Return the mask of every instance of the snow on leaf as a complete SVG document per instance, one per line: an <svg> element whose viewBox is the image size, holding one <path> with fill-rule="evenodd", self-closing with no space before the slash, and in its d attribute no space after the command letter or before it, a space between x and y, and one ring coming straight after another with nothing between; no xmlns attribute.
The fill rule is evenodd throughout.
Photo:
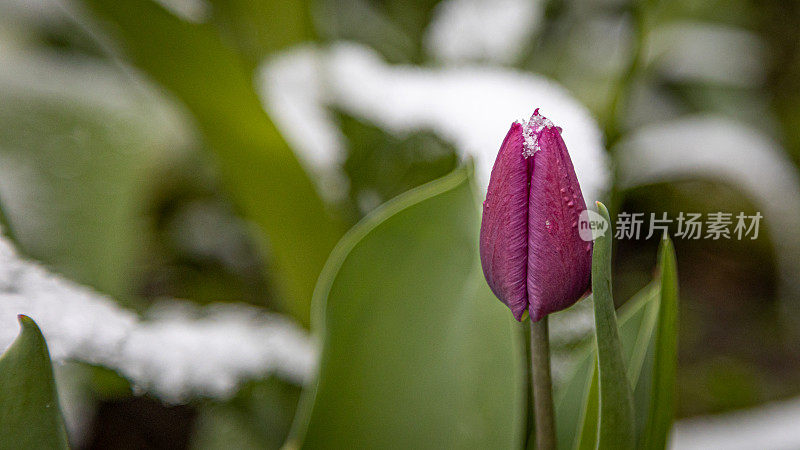
<svg viewBox="0 0 800 450"><path fill-rule="evenodd" d="M370 121L399 136L424 129L432 130L455 145L462 155L474 157L479 180L485 186L500 144L513 120L530 116L531 111L538 107L549 118L563 128L562 135L569 149L584 195L591 200L599 199L609 185L610 177L601 131L587 109L558 84L540 75L493 67L426 68L387 64L374 52L357 44L343 43L324 50L303 47L286 52L263 65L260 78L262 99L266 108L306 163L317 168L325 161L337 161L343 151L341 140L324 109L328 105L336 106L357 117ZM289 83L301 77L304 83Z"/></svg>
<svg viewBox="0 0 800 450"><path fill-rule="evenodd" d="M54 361L78 360L111 368L130 380L135 387L149 391L170 402L182 402L194 396L225 397L233 394L239 383L245 380L263 377L271 373L295 383L303 383L311 374L315 361L315 354L310 339L299 327L281 316L266 313L249 305L214 304L201 308L186 302L170 302L158 304L150 310L144 319L118 306L112 299L53 274L38 264L21 259L7 240L0 236L0 350L8 348L18 331L16 320L17 314L26 314L38 322L47 341Z"/></svg>

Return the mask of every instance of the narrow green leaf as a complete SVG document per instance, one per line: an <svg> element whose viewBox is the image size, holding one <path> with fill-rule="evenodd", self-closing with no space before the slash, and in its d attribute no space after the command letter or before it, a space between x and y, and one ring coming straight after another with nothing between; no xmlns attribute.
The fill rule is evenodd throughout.
<svg viewBox="0 0 800 450"><path fill-rule="evenodd" d="M594 350L592 346L587 345L579 348L575 351L576 356L570 373L561 383L557 383L554 387L554 395L556 422L557 441L559 449L574 449L580 434L585 414L588 390L590 386L594 362Z"/></svg>
<svg viewBox="0 0 800 450"><path fill-rule="evenodd" d="M224 184L246 217L256 224L266 237L280 277L277 282L284 294L282 307L304 323L308 323L309 307L315 282L331 250L344 231L344 223L329 214L314 185L265 112L255 91L251 58L263 51L267 41L277 46L289 44L289 39L259 40L241 27L247 27L236 8L252 8L242 2L219 10L227 16L202 23L194 23L181 19L152 0L83 0L83 4L114 33L131 62L144 71L183 102L193 115L206 141L213 152ZM261 17L256 23L262 29L256 33L286 33L286 37L296 35L285 27L293 27L293 21L281 22L282 14ZM224 24L231 27L235 37L220 34ZM270 18L270 27L262 20ZM216 3L210 14L215 14Z"/></svg>
<svg viewBox="0 0 800 450"><path fill-rule="evenodd" d="M592 288L594 301L595 323L595 333L599 373L599 416L598 449L633 449L635 441L633 398L625 367L611 288L611 246L613 235L610 227L609 232L595 240L592 264ZM599 213L611 224L607 209L603 204L598 202Z"/></svg>
<svg viewBox="0 0 800 450"><path fill-rule="evenodd" d="M659 298L659 283L655 281L640 291L632 301L640 297L641 305L632 317L633 322L637 325L628 327L620 326L620 335L626 358L629 379L633 393L634 408L636 420L635 424L637 443L641 443L641 438L647 419L646 413L649 401L652 366L652 350L657 322Z"/></svg>
<svg viewBox="0 0 800 450"><path fill-rule="evenodd" d="M492 294L482 276L478 255L478 210L471 182L471 170L461 168L448 176L401 195L370 214L341 240L321 276L315 296L314 328L320 335L322 348L317 384L306 392L291 444L305 448L471 448L518 449L523 439L525 411L524 355L518 327L507 310Z"/></svg>
<svg viewBox="0 0 800 450"><path fill-rule="evenodd" d="M597 362L595 357L589 382L583 414L577 439L575 448L579 450L591 450L596 448L598 427L599 399L599 392L597 372Z"/></svg>
<svg viewBox="0 0 800 450"><path fill-rule="evenodd" d="M29 317L20 315L19 320L21 327L20 335L0 358L0 450L35 449L48 450L69 448L67 437L59 406L51 363L46 343L37 325Z"/></svg>
<svg viewBox="0 0 800 450"><path fill-rule="evenodd" d="M596 351L594 345L587 345L576 350L574 369L564 382L558 386L556 393L556 409L559 437L559 448L565 449L580 448L594 448L597 437L597 413L598 405L596 372L593 373L596 362ZM618 322L624 357L631 385L635 386L634 395L635 411L646 410L647 403L641 408L640 395L649 393L649 389L641 389L642 384L649 384L650 379L645 372L648 368L646 355L652 343L658 308L658 284L654 282L641 290L625 303L618 312ZM643 429L646 416L637 417L637 428L640 422Z"/></svg>
<svg viewBox="0 0 800 450"><path fill-rule="evenodd" d="M678 323L678 288L676 259L673 244L666 234L661 242L659 258L660 284L660 299L658 321L655 338L652 377L651 403L647 411L647 425L645 429L643 449L665 449L674 414L674 401L677 365Z"/></svg>

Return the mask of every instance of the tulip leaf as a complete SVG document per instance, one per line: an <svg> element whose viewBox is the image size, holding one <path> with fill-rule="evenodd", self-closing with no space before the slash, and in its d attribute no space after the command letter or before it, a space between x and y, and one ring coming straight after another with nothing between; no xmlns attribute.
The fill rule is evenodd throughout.
<svg viewBox="0 0 800 450"><path fill-rule="evenodd" d="M659 276L625 303L619 310L619 332L629 380L633 390L636 423L637 448L663 449L671 426L674 408L672 403L675 381L677 337L677 288L674 251L670 241L664 240L659 255ZM583 449L595 447L597 438L597 414L598 408L597 373L593 369L596 356L595 349L587 345L576 352L574 367L569 376L556 389L559 449Z"/></svg>
<svg viewBox="0 0 800 450"><path fill-rule="evenodd" d="M64 424L60 411L49 353L44 339L38 327L33 320L26 316L19 316L21 331L16 340L0 358L0 450L21 449L65 449L69 448Z"/></svg>
<svg viewBox="0 0 800 450"><path fill-rule="evenodd" d="M582 411L582 419L577 437L575 448L581 450L591 450L596 448L597 434L599 393L598 388L597 365L596 357L593 352L591 360L594 364L591 367L592 371L590 374L589 384L584 407Z"/></svg>
<svg viewBox="0 0 800 450"><path fill-rule="evenodd" d="M252 58L282 47L303 37L292 30L296 20L284 20L287 16L294 17L294 12L309 7L305 2L290 1L259 7L247 2L238 2L216 11L217 3L210 9L210 20L195 24L173 14L156 2L148 0L82 0L92 14L112 31L131 62L178 98L190 111L215 158L223 183L246 218L256 224L268 242L280 278L275 281L283 293L280 306L304 323L308 322L310 300L316 279L329 253L344 231L343 222L329 214L313 183L264 110L254 88ZM274 8L286 9L255 18L241 17L253 11L269 11ZM260 38L265 33L276 35L283 32L287 38Z"/></svg>
<svg viewBox="0 0 800 450"><path fill-rule="evenodd" d="M613 233L607 233L595 239L592 266L592 289L594 302L595 324L595 340L598 362L599 408L599 427L597 449L624 449L633 448L635 443L635 426L633 397L625 365L611 289L611 248ZM598 202L599 213L610 223L609 215L605 206Z"/></svg>
<svg viewBox="0 0 800 450"><path fill-rule="evenodd" d="M554 400L556 427L558 448L565 449L573 449L581 430L587 402L587 397L590 386L593 371L595 354L591 346L587 345L575 351L576 355L571 372L560 382L554 385Z"/></svg>
<svg viewBox="0 0 800 450"><path fill-rule="evenodd" d="M315 290L313 328L322 342L317 383L305 392L290 445L305 448L521 448L525 418L525 368L522 336L508 309L493 296L482 275L477 249L479 214L472 183L472 170L468 166L402 195L375 210L345 236L332 254Z"/></svg>
<svg viewBox="0 0 800 450"><path fill-rule="evenodd" d="M579 350L572 372L556 391L559 448L594 448L597 438L596 427L598 403L597 391L596 352L593 345L587 345ZM640 411L640 385L645 384L647 364L646 354L652 342L658 309L658 283L651 283L636 294L620 308L618 322L621 343L631 385L636 387L634 394L635 410Z"/></svg>
<svg viewBox="0 0 800 450"><path fill-rule="evenodd" d="M665 235L661 242L659 258L660 286L658 323L655 334L651 375L652 382L650 391L646 397L650 402L647 409L639 412L643 415L647 410L647 424L644 432L642 449L665 449L674 414L674 403L677 365L678 323L678 289L676 257L671 240Z"/></svg>

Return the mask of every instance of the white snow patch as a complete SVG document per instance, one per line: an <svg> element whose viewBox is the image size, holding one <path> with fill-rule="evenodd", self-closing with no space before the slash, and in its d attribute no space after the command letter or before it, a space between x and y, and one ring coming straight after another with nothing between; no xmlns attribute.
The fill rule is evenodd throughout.
<svg viewBox="0 0 800 450"><path fill-rule="evenodd" d="M263 101L268 107L270 116L281 130L284 137L307 166L316 171L325 171L341 162L341 150L344 145L344 137L334 123L332 115L323 107L332 101L324 79L322 52L310 46L302 46L282 54L262 66L258 89Z"/></svg>
<svg viewBox="0 0 800 450"><path fill-rule="evenodd" d="M526 159L532 156L541 149L539 142L539 138L542 131L546 128L554 128L554 123L539 113L539 109L536 109L530 119L522 124L523 128L522 132L524 140L523 148L523 155ZM558 127L559 133L562 130Z"/></svg>
<svg viewBox="0 0 800 450"><path fill-rule="evenodd" d="M402 135L424 129L430 129L452 142L464 157L470 156L475 159L478 178L485 189L498 150L515 117L528 117L535 108L563 128L562 136L569 149L583 193L589 201L600 199L609 184L610 176L601 131L587 109L558 84L542 76L500 68L480 67L428 68L387 64L372 50L353 44L338 44L327 50L300 49L287 52L263 66L261 81L262 98L267 109L285 135L298 137L296 148L304 159L309 161L311 152L317 160L335 161L341 158L343 149L332 124L324 111L326 103L334 105L359 118L375 123L393 134ZM286 79L307 76L303 68L317 67L307 81L294 86L273 84L275 77ZM322 93L314 86L322 86Z"/></svg>
<svg viewBox="0 0 800 450"><path fill-rule="evenodd" d="M698 417L681 420L676 423L672 433L669 448L675 450L698 450L715 449L738 450L794 450L800 448L800 430L797 426L800 421L800 397L789 400L767 404L756 408L712 416Z"/></svg>
<svg viewBox="0 0 800 450"><path fill-rule="evenodd" d="M38 264L22 260L5 238L0 237L0 350L5 350L14 340L18 332L16 316L23 313L34 319L43 331L54 362L77 360L112 368L127 378L138 388L147 390L170 402L182 402L193 396L226 397L233 394L241 381L275 374L295 383L303 383L310 377L315 363L315 352L310 339L302 329L283 317L266 313L249 305L215 304L200 308L178 301L154 306L145 320L120 307L111 299L49 272Z"/></svg>

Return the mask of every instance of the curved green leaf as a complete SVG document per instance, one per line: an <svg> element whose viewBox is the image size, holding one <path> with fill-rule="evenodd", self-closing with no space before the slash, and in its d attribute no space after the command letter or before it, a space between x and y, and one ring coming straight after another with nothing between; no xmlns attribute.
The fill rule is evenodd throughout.
<svg viewBox="0 0 800 450"><path fill-rule="evenodd" d="M20 335L0 358L0 450L37 449L48 450L69 448L67 437L59 406L51 363L46 343L37 325L29 317L20 315L19 320L21 327Z"/></svg>
<svg viewBox="0 0 800 450"><path fill-rule="evenodd" d="M590 377L588 390L586 394L586 399L582 414L582 419L574 448L581 450L591 450L596 448L598 423L599 419L598 414L599 395L596 358L592 358L594 363Z"/></svg>
<svg viewBox="0 0 800 450"><path fill-rule="evenodd" d="M595 354L592 346L587 345L574 351L576 355L571 372L560 382L554 385L554 401L557 438L558 448L567 450L574 449L583 427L587 401L587 397L592 380ZM589 298L584 301L591 301Z"/></svg>
<svg viewBox="0 0 800 450"><path fill-rule="evenodd" d="M382 206L348 233L335 249L319 281L315 296L314 326L320 334L322 351L317 384L305 395L301 415L297 418L293 444L307 448L487 448L502 449L519 448L522 444L525 410L524 355L518 327L507 310L492 294L483 278L477 252L479 218L469 168L461 168L448 176L411 191Z"/></svg>
<svg viewBox="0 0 800 450"><path fill-rule="evenodd" d="M632 392L628 381L611 290L611 242L614 235L610 231L606 234L598 237L594 243L592 266L592 287L595 317L595 337L598 359L599 415L598 449L633 449L635 442L635 424ZM606 207L598 202L599 213L611 224Z"/></svg>
<svg viewBox="0 0 800 450"><path fill-rule="evenodd" d="M637 448L663 449L671 426L674 407L672 403L675 380L677 341L677 287L674 251L669 241L663 241L661 247L659 261L659 276L625 303L619 310L619 332L629 381L633 389ZM556 408L559 436L559 449L595 448L597 437L597 413L598 407L597 374L594 370L595 349L588 345L577 350L573 370L563 383L559 385L556 394Z"/></svg>
<svg viewBox="0 0 800 450"><path fill-rule="evenodd" d="M645 449L665 449L667 440L674 416L674 404L677 364L678 326L678 289L676 257L671 240L666 234L661 242L659 260L660 282L660 299L658 319L654 343L654 353L652 367L652 380L651 389L647 398L651 401L647 410L647 423L643 439Z"/></svg>
<svg viewBox="0 0 800 450"><path fill-rule="evenodd" d="M594 448L597 438L597 417L598 401L596 363L596 352L594 346L587 345L577 351L578 355L573 371L559 387L556 393L558 401L556 405L557 418L559 427L559 448L567 449L578 448ZM638 292L619 309L618 320L620 337L629 380L634 389L634 399L635 411L642 411L642 403L646 411L647 404L641 401L648 395L649 390L643 390L642 386L649 385L647 353L652 344L658 309L658 284L654 282ZM643 428L646 417L637 414L637 430L640 422Z"/></svg>

